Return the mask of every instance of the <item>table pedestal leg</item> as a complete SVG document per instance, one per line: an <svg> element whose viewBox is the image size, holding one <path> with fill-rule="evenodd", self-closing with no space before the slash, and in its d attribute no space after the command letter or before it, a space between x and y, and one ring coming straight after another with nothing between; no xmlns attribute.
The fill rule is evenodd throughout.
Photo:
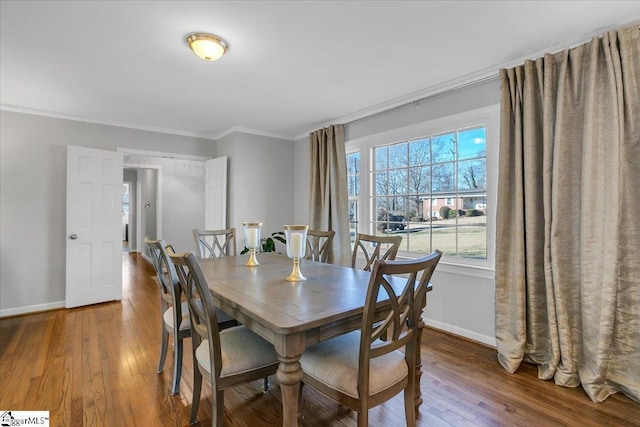
<svg viewBox="0 0 640 427"><path fill-rule="evenodd" d="M303 372L299 361L304 348L304 334L295 334L286 336L276 336L274 344L276 350L280 361L276 375L281 390L283 410L283 427L294 427L298 425L298 401L300 382L303 376Z"/></svg>
<svg viewBox="0 0 640 427"><path fill-rule="evenodd" d="M300 381L303 377L301 366L299 362L299 357L295 358L287 358L279 357L280 363L276 375L278 381L281 389L283 409L283 427L290 427L297 426L298 412L298 397L300 385Z"/></svg>

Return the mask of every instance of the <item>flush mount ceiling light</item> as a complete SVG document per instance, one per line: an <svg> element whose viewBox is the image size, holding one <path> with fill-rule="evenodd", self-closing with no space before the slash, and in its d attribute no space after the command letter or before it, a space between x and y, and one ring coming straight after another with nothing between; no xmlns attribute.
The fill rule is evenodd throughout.
<svg viewBox="0 0 640 427"><path fill-rule="evenodd" d="M214 61L222 57L229 48L229 44L223 39L215 35L204 33L191 33L186 38L186 42L196 55L202 59L208 61Z"/></svg>

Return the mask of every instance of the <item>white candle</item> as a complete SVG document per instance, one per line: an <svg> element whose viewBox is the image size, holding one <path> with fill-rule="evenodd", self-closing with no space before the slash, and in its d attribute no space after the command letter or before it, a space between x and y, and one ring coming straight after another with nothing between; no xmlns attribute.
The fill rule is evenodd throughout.
<svg viewBox="0 0 640 427"><path fill-rule="evenodd" d="M304 254L302 242L302 233L294 233L296 232L290 234L290 239L288 247L288 256L291 258L302 258Z"/></svg>
<svg viewBox="0 0 640 427"><path fill-rule="evenodd" d="M258 229L252 227L247 229L247 246L250 248L257 248L259 244L259 242Z"/></svg>

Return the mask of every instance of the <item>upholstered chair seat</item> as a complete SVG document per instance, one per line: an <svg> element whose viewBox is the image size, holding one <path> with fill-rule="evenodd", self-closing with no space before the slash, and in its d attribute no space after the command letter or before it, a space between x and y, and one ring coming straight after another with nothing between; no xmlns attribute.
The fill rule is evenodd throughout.
<svg viewBox="0 0 640 427"><path fill-rule="evenodd" d="M316 378L328 387L357 399L358 395L357 387L360 350L360 330L306 348L302 356L301 362L305 375ZM407 381L409 371L403 352L395 351L371 360L369 383L369 392L373 395ZM379 375L382 371L385 375Z"/></svg>
<svg viewBox="0 0 640 427"><path fill-rule="evenodd" d="M258 369L265 368L278 362L278 356L274 349L273 345L260 338L247 328L243 326L239 326L220 331L221 370L220 377L238 375ZM209 346L209 340L203 340L196 350L195 355L200 367L208 373L211 374L211 368Z"/></svg>

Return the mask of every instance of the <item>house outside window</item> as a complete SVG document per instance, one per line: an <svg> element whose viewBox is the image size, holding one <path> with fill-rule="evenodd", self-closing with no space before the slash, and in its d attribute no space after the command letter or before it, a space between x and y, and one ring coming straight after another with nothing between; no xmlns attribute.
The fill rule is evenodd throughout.
<svg viewBox="0 0 640 427"><path fill-rule="evenodd" d="M422 256L436 249L443 250L445 263L493 268L495 213L489 207L494 206L497 170L498 112L496 106L389 131L347 142L348 151L347 162L353 162L356 155L358 160L358 195L355 190L355 167L349 166L349 194L350 222L352 209L358 212L357 225L361 232L379 235L401 235L402 242L398 258L412 258ZM369 178L362 182L360 175Z"/></svg>

